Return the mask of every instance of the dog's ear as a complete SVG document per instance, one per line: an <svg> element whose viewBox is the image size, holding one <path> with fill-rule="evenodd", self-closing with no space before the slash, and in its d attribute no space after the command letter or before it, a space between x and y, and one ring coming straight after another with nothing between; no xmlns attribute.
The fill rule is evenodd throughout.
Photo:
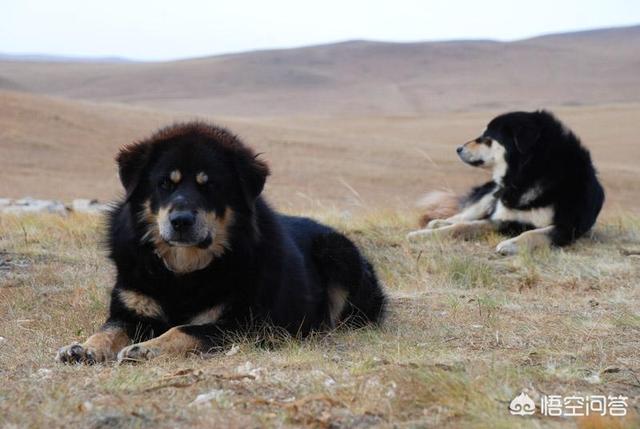
<svg viewBox="0 0 640 429"><path fill-rule="evenodd" d="M129 199L139 184L142 173L149 160L151 152L151 144L148 142L138 142L126 146L121 149L116 157L119 169L119 176L122 184L126 192L126 199Z"/></svg>
<svg viewBox="0 0 640 429"><path fill-rule="evenodd" d="M268 165L263 161L258 159L259 155L254 155L251 151L243 152L235 157L235 167L238 175L244 198L249 207L252 207L256 199L263 190L267 177L270 173Z"/></svg>
<svg viewBox="0 0 640 429"><path fill-rule="evenodd" d="M538 142L540 137L540 131L536 124L531 122L525 122L515 127L513 135L515 145L519 152L523 154L529 153Z"/></svg>

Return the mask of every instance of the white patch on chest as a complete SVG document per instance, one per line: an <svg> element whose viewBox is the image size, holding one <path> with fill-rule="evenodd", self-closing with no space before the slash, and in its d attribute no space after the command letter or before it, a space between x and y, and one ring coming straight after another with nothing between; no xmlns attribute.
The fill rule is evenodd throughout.
<svg viewBox="0 0 640 429"><path fill-rule="evenodd" d="M222 315L224 309L224 305L220 304L202 312L190 319L189 324L197 325L201 325L214 323L218 321Z"/></svg>
<svg viewBox="0 0 640 429"><path fill-rule="evenodd" d="M493 152L492 156L494 161L492 177L494 181L499 184L503 184L503 179L506 174L507 170L507 164L505 156L506 155L506 151L503 145L494 140L491 147Z"/></svg>
<svg viewBox="0 0 640 429"><path fill-rule="evenodd" d="M499 200L491 217L491 221L512 221L531 224L537 228L545 227L553 224L554 210L551 206L526 210L516 210L505 207L501 201Z"/></svg>

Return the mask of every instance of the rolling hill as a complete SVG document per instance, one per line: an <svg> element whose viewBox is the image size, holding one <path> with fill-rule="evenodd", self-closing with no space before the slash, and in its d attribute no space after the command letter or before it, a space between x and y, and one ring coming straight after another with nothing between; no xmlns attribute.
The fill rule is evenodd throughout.
<svg viewBox="0 0 640 429"><path fill-rule="evenodd" d="M284 50L261 51L160 63L113 63L0 61L0 87L84 100L116 102L202 114L269 116L279 115L390 114L419 115L434 111L449 111L630 102L640 101L640 26L545 36L513 42L471 41L400 43L357 41Z"/></svg>

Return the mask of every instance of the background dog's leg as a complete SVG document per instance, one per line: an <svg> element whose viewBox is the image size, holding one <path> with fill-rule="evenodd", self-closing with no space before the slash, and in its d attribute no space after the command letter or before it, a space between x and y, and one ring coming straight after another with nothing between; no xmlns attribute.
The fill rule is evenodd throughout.
<svg viewBox="0 0 640 429"><path fill-rule="evenodd" d="M517 253L519 249L526 248L531 250L542 247L549 246L551 243L551 234L555 227L553 226L549 226L541 228L535 229L523 233L518 236L501 242L497 245L496 250L499 253L503 255L512 255Z"/></svg>
<svg viewBox="0 0 640 429"><path fill-rule="evenodd" d="M407 235L408 240L413 238L429 236L448 237L455 237L466 238L492 229L492 225L490 221L484 220L477 220L473 221L468 221L462 222L436 229L425 229L412 232Z"/></svg>
<svg viewBox="0 0 640 429"><path fill-rule="evenodd" d="M85 363L92 364L111 360L115 360L117 352L124 347L130 342L130 338L123 326L111 323L107 323L96 333L91 336L82 344L72 344L62 348L58 351L57 358L60 361L66 363Z"/></svg>
<svg viewBox="0 0 640 429"><path fill-rule="evenodd" d="M479 220L487 216L494 206L496 199L493 194L487 194L479 200L470 205L459 213L446 219L434 219L427 224L427 229L438 229L459 223Z"/></svg>

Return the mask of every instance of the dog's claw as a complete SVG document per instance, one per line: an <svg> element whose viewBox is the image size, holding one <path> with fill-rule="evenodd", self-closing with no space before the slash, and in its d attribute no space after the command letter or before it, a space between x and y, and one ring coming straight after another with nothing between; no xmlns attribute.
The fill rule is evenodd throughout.
<svg viewBox="0 0 640 429"><path fill-rule="evenodd" d="M75 343L68 346L63 347L58 350L56 358L60 362L69 364L76 363L95 364L97 361L95 353L91 350L78 343Z"/></svg>

